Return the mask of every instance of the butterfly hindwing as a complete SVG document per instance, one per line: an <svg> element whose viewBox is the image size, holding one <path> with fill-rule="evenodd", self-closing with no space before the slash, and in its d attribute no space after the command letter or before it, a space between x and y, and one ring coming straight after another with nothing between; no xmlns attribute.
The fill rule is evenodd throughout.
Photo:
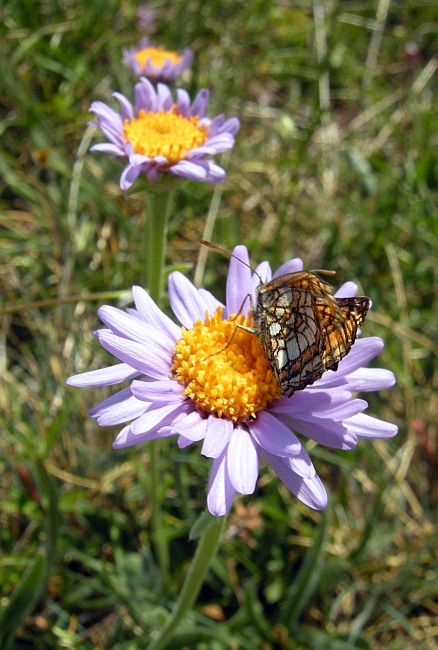
<svg viewBox="0 0 438 650"><path fill-rule="evenodd" d="M326 370L336 370L339 361L347 355L357 337L357 333L360 326L363 322L370 305L370 300L366 297L335 298L329 303L325 302L323 298L317 297L316 300L321 326L325 331L326 335L325 340L325 348L323 352L323 362Z"/></svg>

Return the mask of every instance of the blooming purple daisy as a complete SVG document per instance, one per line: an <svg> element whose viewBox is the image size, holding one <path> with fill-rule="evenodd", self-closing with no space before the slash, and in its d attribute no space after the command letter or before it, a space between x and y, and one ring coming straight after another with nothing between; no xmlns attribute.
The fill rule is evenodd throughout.
<svg viewBox="0 0 438 650"><path fill-rule="evenodd" d="M236 493L253 494L257 482L261 460L265 459L284 484L305 504L316 509L326 508L327 495L309 457L296 433L329 447L350 450L356 446L360 438L389 438L397 433L397 426L362 413L367 408L367 401L353 397L352 392L386 389L396 383L393 373L384 369L368 369L363 367L383 349L383 341L376 336L357 340L346 358L341 360L337 372L327 371L320 380L287 398L281 395L258 336L235 325L252 326L247 297L254 294L256 286L272 279L268 262L261 263L253 275L248 266L248 254L245 246L237 246L228 273L225 307L207 290L196 289L184 275L176 271L169 276L169 297L171 306L182 327L163 314L144 290L138 286L132 287L136 309L121 310L110 306L101 306L99 316L107 328L96 332L102 346L123 362L118 365L73 376L67 383L81 387L111 385L129 381L129 385L90 410L90 414L104 427L130 421L119 433L114 443L116 449L156 439L177 435L180 449L202 440L201 454L213 458L207 498L209 511L216 516L227 514ZM279 268L273 277L303 269L301 260L295 258ZM337 292L338 297L351 296L358 288L349 281Z"/></svg>
<svg viewBox="0 0 438 650"><path fill-rule="evenodd" d="M205 156L217 154L231 148L235 141L234 136L240 128L239 120L235 117L225 120L224 115L218 115L212 120L205 116L209 98L209 91L205 88L200 90L191 104L189 94L183 89L176 89L177 100L175 105L170 89L166 85L159 83L156 90L146 78L142 78L135 86L136 109L125 96L119 93L113 93L120 104L121 112L117 112L101 101L93 102L90 108L97 116L96 121L90 122L102 130L109 141L92 146L91 151L101 151L125 158L129 161L121 175L120 184L121 190L127 190L141 173L147 173L149 180L155 182L159 172L166 172L193 180L214 183L222 182L226 176L225 171L213 162L205 160Z"/></svg>
<svg viewBox="0 0 438 650"><path fill-rule="evenodd" d="M146 36L142 37L138 46L122 49L123 57L125 62L135 75L139 77L144 76L151 79L156 82L160 81L168 83L174 81L182 72L190 67L193 61L193 53L191 49L186 48L181 52L167 51L163 47L150 44L149 39Z"/></svg>

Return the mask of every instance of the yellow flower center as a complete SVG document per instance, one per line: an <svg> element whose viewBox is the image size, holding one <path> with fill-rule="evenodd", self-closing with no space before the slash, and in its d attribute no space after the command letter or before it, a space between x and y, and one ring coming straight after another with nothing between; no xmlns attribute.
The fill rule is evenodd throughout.
<svg viewBox="0 0 438 650"><path fill-rule="evenodd" d="M179 64L182 60L182 56L176 52L164 50L163 48L148 47L138 51L134 56L134 57L143 68L145 67L148 61L150 61L151 65L155 67L160 68L165 64L166 60L170 60L172 64Z"/></svg>
<svg viewBox="0 0 438 650"><path fill-rule="evenodd" d="M198 408L221 417L226 417L236 421L246 421L256 417L257 412L267 407L272 401L280 396L280 389L273 375L259 337L235 326L240 325L251 327L253 322L242 314L222 320L222 307L219 307L212 317L207 314L204 322L199 319L190 331L183 328L183 333L175 347L174 363L171 369L175 379L185 386L184 394L192 400Z"/></svg>
<svg viewBox="0 0 438 650"><path fill-rule="evenodd" d="M125 140L131 143L136 153L152 157L160 155L166 157L171 165L184 158L187 152L203 144L207 139L208 126L200 126L198 115L187 118L177 114L175 104L169 112L162 110L157 113L150 111L146 113L142 108L139 112L137 118L126 119L124 123L124 134Z"/></svg>

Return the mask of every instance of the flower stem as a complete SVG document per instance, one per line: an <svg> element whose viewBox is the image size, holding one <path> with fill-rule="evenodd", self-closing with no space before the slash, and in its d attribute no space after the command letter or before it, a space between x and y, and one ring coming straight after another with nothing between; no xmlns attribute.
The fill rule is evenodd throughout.
<svg viewBox="0 0 438 650"><path fill-rule="evenodd" d="M216 552L219 545L220 538L224 528L226 517L211 517L211 520L204 530L181 591L173 610L158 637L153 640L147 647L147 650L161 650L167 646L167 644L172 637L178 625L186 614L191 608L195 602L203 583L210 563Z"/></svg>
<svg viewBox="0 0 438 650"><path fill-rule="evenodd" d="M157 305L160 306L165 263L169 210L173 191L163 183L156 188L148 188L146 195L146 226L144 230L144 281L150 295ZM162 523L161 502L158 489L159 483L159 467L160 463L159 440L149 442L150 462L150 481L151 519L153 534L153 540L162 580L166 582L169 572L169 555L167 542L162 533L163 529Z"/></svg>
<svg viewBox="0 0 438 650"><path fill-rule="evenodd" d="M150 296L160 307L162 286L164 273L166 247L167 239L167 229L170 204L173 193L171 189L162 187L158 190L151 190L146 195L146 207L147 213L146 226L144 233L145 276L145 285L148 289Z"/></svg>
<svg viewBox="0 0 438 650"><path fill-rule="evenodd" d="M154 440L149 443L150 490L151 508L152 539L154 546L162 580L165 584L169 575L169 555L167 541L162 535L163 527L162 523L161 502L158 489L159 481L159 467L160 457L159 440Z"/></svg>

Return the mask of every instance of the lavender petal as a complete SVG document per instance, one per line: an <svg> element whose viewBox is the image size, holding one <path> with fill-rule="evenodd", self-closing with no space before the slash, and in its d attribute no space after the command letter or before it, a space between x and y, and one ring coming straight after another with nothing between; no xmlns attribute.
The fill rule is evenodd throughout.
<svg viewBox="0 0 438 650"><path fill-rule="evenodd" d="M299 258L295 258L285 263L276 270L273 275L273 279L291 273L302 271L304 266L303 261Z"/></svg>
<svg viewBox="0 0 438 650"><path fill-rule="evenodd" d="M345 298L352 297L356 296L358 291L358 285L352 281L348 281L339 287L339 289L334 293L335 297L341 298Z"/></svg>
<svg viewBox="0 0 438 650"><path fill-rule="evenodd" d="M224 418L220 418L210 415L207 420L207 425L205 431L204 440L201 452L202 455L213 458L217 458L221 455L228 444L231 438L234 428L232 421Z"/></svg>
<svg viewBox="0 0 438 650"><path fill-rule="evenodd" d="M291 456L299 454L302 448L301 443L292 431L273 415L266 411L260 411L257 415L256 420L250 424L250 433L263 450L278 456Z"/></svg>
<svg viewBox="0 0 438 650"><path fill-rule="evenodd" d="M226 303L228 315L241 313L239 312L247 313L249 306L249 296L251 295L252 283L248 252L245 246L236 246L233 251L233 255L230 260L226 289Z"/></svg>
<svg viewBox="0 0 438 650"><path fill-rule="evenodd" d="M344 377L345 386L353 392L364 392L377 391L390 388L396 383L395 374L388 370L377 368L360 368L352 373L351 373Z"/></svg>
<svg viewBox="0 0 438 650"><path fill-rule="evenodd" d="M230 442L228 446L227 456L229 479L234 489L242 494L252 494L254 491L259 472L260 460L260 454L255 443L246 429L241 426L236 426L232 434Z"/></svg>
<svg viewBox="0 0 438 650"><path fill-rule="evenodd" d="M173 379L164 380L149 382L138 381L134 380L131 384L131 393L139 400L156 404L160 402L174 403L181 402L183 396L184 386Z"/></svg>
<svg viewBox="0 0 438 650"><path fill-rule="evenodd" d="M150 408L141 416L131 423L130 428L132 434L136 435L143 434L147 432L157 430L166 426L170 426L170 419L168 423L167 420L171 415L171 421L173 421L178 414L184 410L184 406L181 403L166 404L157 408Z"/></svg>
<svg viewBox="0 0 438 650"><path fill-rule="evenodd" d="M134 397L128 387L113 395L96 406L89 410L89 415L95 418L100 426L112 426L135 419L143 414L148 407Z"/></svg>
<svg viewBox="0 0 438 650"><path fill-rule="evenodd" d="M205 318L205 314L208 309L208 305L204 300L202 296L185 276L179 272L175 272L169 275L168 286L169 299L174 314L186 329L191 329L196 320Z"/></svg>
<svg viewBox="0 0 438 650"><path fill-rule="evenodd" d="M129 365L125 363L121 363L105 368L78 374L70 377L66 380L67 384L77 387L90 387L105 386L117 384L124 382L139 376L140 372L136 371Z"/></svg>
<svg viewBox="0 0 438 650"><path fill-rule="evenodd" d="M129 164L125 166L120 179L120 188L124 191L128 190L132 185L142 171L141 165L133 166Z"/></svg>
<svg viewBox="0 0 438 650"><path fill-rule="evenodd" d="M141 319L157 330L167 335L169 343L173 343L181 337L181 328L175 323L165 314L163 313L145 290L138 286L132 286L132 292L135 304Z"/></svg>
<svg viewBox="0 0 438 650"><path fill-rule="evenodd" d="M287 459L281 458L264 452L267 461L277 475L291 492L297 496L304 504L314 509L321 510L326 508L327 504L327 495L324 486L317 475L311 478L304 478L297 476L290 467Z"/></svg>
<svg viewBox="0 0 438 650"><path fill-rule="evenodd" d="M153 378L158 379L168 378L170 364L169 357L156 347L154 343L147 341L141 344L125 339L119 337L107 330L99 330L97 333L101 345L118 359L132 366L132 368Z"/></svg>
<svg viewBox="0 0 438 650"><path fill-rule="evenodd" d="M132 119L134 116L134 109L131 103L123 94L114 91L113 95L118 101L120 105L121 109L121 115L123 120L128 119Z"/></svg>
<svg viewBox="0 0 438 650"><path fill-rule="evenodd" d="M211 514L215 516L224 516L230 509L235 496L236 492L232 485L228 475L227 460L227 454L225 449L223 453L219 458L213 460L210 476L209 483L207 501L208 508Z"/></svg>
<svg viewBox="0 0 438 650"><path fill-rule="evenodd" d="M280 419L300 434L305 436L309 439L328 447L346 450L350 450L356 447L358 442L358 438L345 423L329 421L325 422L320 419L313 418L310 413L306 419L294 418L283 415Z"/></svg>
<svg viewBox="0 0 438 650"><path fill-rule="evenodd" d="M99 143L94 145L90 149L90 151L97 151L117 156L124 156L125 154L124 150L119 146L115 144L107 143Z"/></svg>
<svg viewBox="0 0 438 650"><path fill-rule="evenodd" d="M348 428L360 438L371 438L369 439L389 438L394 437L398 431L398 427L394 424L375 418L362 413L348 419L344 423Z"/></svg>
<svg viewBox="0 0 438 650"><path fill-rule="evenodd" d="M190 107L190 97L185 89L178 88L176 92L177 92L177 112L184 117L187 117Z"/></svg>
<svg viewBox="0 0 438 650"><path fill-rule="evenodd" d="M208 104L210 94L208 89L202 88L197 94L193 102L189 112L189 116L198 116L199 118L203 118L206 112Z"/></svg>

